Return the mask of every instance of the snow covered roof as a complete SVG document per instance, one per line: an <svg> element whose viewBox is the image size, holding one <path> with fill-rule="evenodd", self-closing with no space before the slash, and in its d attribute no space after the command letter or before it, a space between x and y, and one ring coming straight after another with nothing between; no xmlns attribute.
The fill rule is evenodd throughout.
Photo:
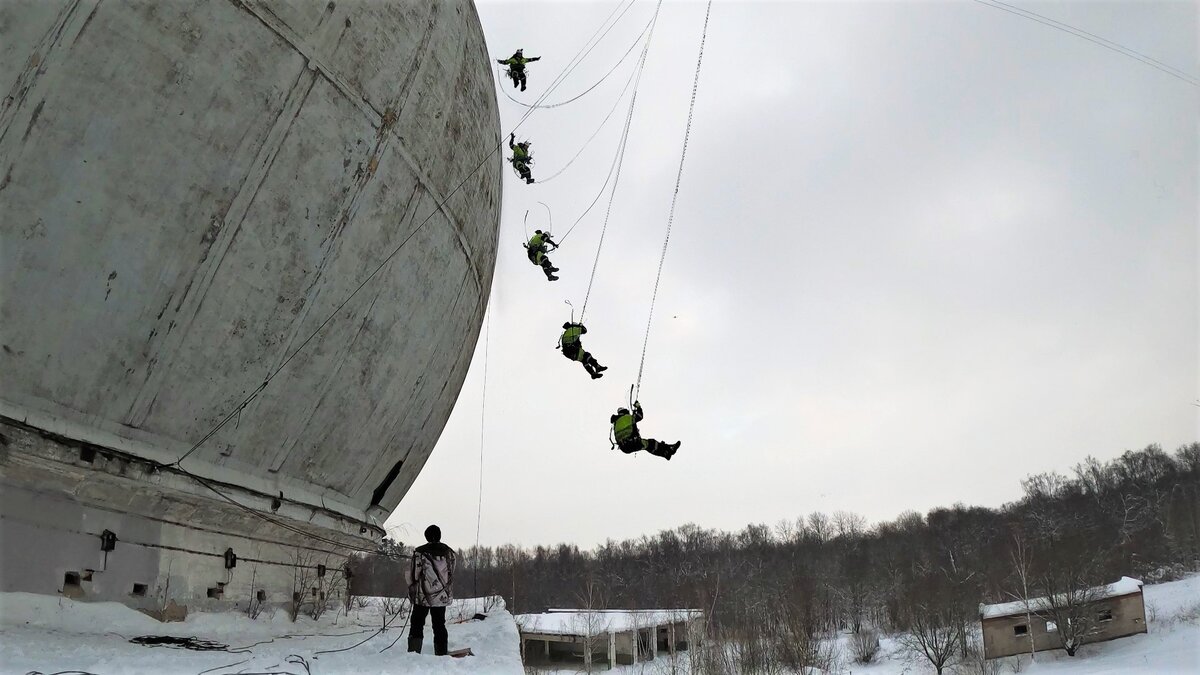
<svg viewBox="0 0 1200 675"><path fill-rule="evenodd" d="M515 619L522 632L561 635L580 635L628 632L635 629L681 622L701 617L704 613L700 610L678 609L654 610L602 610L550 609L547 613L517 615Z"/></svg>
<svg viewBox="0 0 1200 675"><path fill-rule="evenodd" d="M1003 617L1023 614L1027 612L1038 612L1047 607L1049 598L1043 597L1029 600L1028 608L1023 600L997 604L980 604L980 614L982 619ZM1141 592L1143 583L1139 580L1128 577L1122 577L1119 581L1095 589L1098 593L1095 600L1116 597Z"/></svg>

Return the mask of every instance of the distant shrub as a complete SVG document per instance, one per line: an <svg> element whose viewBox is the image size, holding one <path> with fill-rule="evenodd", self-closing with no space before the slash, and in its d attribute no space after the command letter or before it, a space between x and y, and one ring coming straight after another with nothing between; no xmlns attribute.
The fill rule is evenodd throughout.
<svg viewBox="0 0 1200 675"><path fill-rule="evenodd" d="M872 628L863 628L859 632L854 634L851 643L851 649L855 662L861 664L865 665L873 663L876 659L881 649L878 631Z"/></svg>

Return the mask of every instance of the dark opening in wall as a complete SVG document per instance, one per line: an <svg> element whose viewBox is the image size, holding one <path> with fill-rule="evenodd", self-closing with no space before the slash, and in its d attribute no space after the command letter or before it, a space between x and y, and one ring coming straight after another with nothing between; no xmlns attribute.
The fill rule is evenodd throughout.
<svg viewBox="0 0 1200 675"><path fill-rule="evenodd" d="M94 570L89 569L85 569L81 577L82 581L86 581L90 582L93 581Z"/></svg>
<svg viewBox="0 0 1200 675"><path fill-rule="evenodd" d="M77 572L66 572L64 576L64 588L69 587L80 588L81 580L80 574Z"/></svg>
<svg viewBox="0 0 1200 675"><path fill-rule="evenodd" d="M207 597L213 599L221 599L223 596L223 585L218 584L218 586L207 588Z"/></svg>
<svg viewBox="0 0 1200 675"><path fill-rule="evenodd" d="M260 589L256 593L256 600L261 603L266 601L266 595L265 590Z"/></svg>
<svg viewBox="0 0 1200 675"><path fill-rule="evenodd" d="M293 594L292 598L293 602L298 602L301 600L301 596L302 594L298 591L294 591Z"/></svg>
<svg viewBox="0 0 1200 675"><path fill-rule="evenodd" d="M318 589L316 588L312 588L311 590L311 594L314 598L318 595Z"/></svg>
<svg viewBox="0 0 1200 675"><path fill-rule="evenodd" d="M80 447L80 460L89 463L93 463L96 455L95 447L85 445Z"/></svg>
<svg viewBox="0 0 1200 675"><path fill-rule="evenodd" d="M1014 635L1023 635L1027 634L1028 630L1028 626L1023 624L1013 626Z"/></svg>
<svg viewBox="0 0 1200 675"><path fill-rule="evenodd" d="M147 585L139 583L133 583L133 589L131 595L137 597L144 597L147 592Z"/></svg>
<svg viewBox="0 0 1200 675"><path fill-rule="evenodd" d="M375 490L372 496L371 506L375 506L380 504L387 491L398 475L403 464L403 460L396 463L384 479Z"/></svg>

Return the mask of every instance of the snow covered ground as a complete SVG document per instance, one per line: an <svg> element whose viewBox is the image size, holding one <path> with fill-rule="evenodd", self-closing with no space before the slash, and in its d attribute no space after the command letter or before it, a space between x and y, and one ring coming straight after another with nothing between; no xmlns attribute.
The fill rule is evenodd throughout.
<svg viewBox="0 0 1200 675"><path fill-rule="evenodd" d="M316 621L304 616L292 624L284 611L268 611L254 620L241 613L192 613L184 622L162 623L117 603L80 603L65 598L19 593L0 594L0 674L57 673L63 671L98 674L135 673L170 675L232 675L237 672L306 675L341 673L522 673L516 624L502 604L487 611L487 620L452 623L483 610L484 601L458 600L447 614L450 650L469 647L475 656L463 658L433 657L432 629L426 624L423 654L407 654L403 615L383 633L378 633L383 619L378 599L364 609L351 609L349 614L329 612ZM129 643L130 638L148 635L193 637L228 645L228 651L199 651ZM321 650L347 648L365 639L364 644L344 652L320 654ZM394 647L380 653L398 637Z"/></svg>
<svg viewBox="0 0 1200 675"><path fill-rule="evenodd" d="M1166 675L1200 673L1200 575L1186 579L1144 587L1149 633L1081 647L1075 657L1068 657L1063 651L1039 652L1032 664L1028 655L994 661L997 675L1018 672L1039 675ZM928 662L914 660L903 653L898 644L890 638L881 639L880 661L868 666L851 663L849 637L844 635L838 644L843 663L839 672L868 675L918 675L935 672ZM949 672L959 673L980 672L968 668L958 667Z"/></svg>
<svg viewBox="0 0 1200 675"><path fill-rule="evenodd" d="M516 625L511 615L501 607L488 610L488 619L449 625L451 650L469 646L476 656L459 659L432 657L432 635L427 625L424 655L407 654L399 624L377 635L382 619L377 600L365 609L326 615L316 622L304 616L292 624L282 611L253 620L240 613L193 613L185 622L163 624L116 603L78 603L65 598L15 593L0 595L0 673L150 673L168 675L233 675L237 673L323 675L338 673L522 673ZM1166 675L1200 673L1200 575L1183 580L1144 587L1150 633L1083 647L1073 659L1060 651L1039 653L1031 665L1028 656L1001 661L994 673L1032 673L1036 675ZM838 640L841 660L836 673L871 675L923 675L934 671L928 664L903 654L893 639L883 638L880 661L867 667L851 663L848 635ZM229 644L229 651L202 652L131 644L128 639L144 635L188 636ZM687 653L673 659L663 654L655 662L619 667L615 672L627 674L687 673ZM449 617L465 619L483 607L478 601L463 600L450 609ZM322 650L348 647L366 638L365 644L340 653L318 654ZM979 672L957 666L953 673ZM379 652L399 637L394 648Z"/></svg>

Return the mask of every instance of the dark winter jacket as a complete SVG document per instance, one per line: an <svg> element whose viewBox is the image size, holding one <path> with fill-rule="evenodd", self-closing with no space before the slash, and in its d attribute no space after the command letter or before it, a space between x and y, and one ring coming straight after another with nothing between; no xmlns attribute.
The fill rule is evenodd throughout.
<svg viewBox="0 0 1200 675"><path fill-rule="evenodd" d="M525 57L515 54L508 59L498 60L501 65L506 65L518 72L523 71L526 63L536 61L540 59L540 57Z"/></svg>
<svg viewBox="0 0 1200 675"><path fill-rule="evenodd" d="M453 599L453 577L456 561L456 553L449 547L441 542L424 544L414 550L409 573L409 596L412 604L430 607L447 607Z"/></svg>

